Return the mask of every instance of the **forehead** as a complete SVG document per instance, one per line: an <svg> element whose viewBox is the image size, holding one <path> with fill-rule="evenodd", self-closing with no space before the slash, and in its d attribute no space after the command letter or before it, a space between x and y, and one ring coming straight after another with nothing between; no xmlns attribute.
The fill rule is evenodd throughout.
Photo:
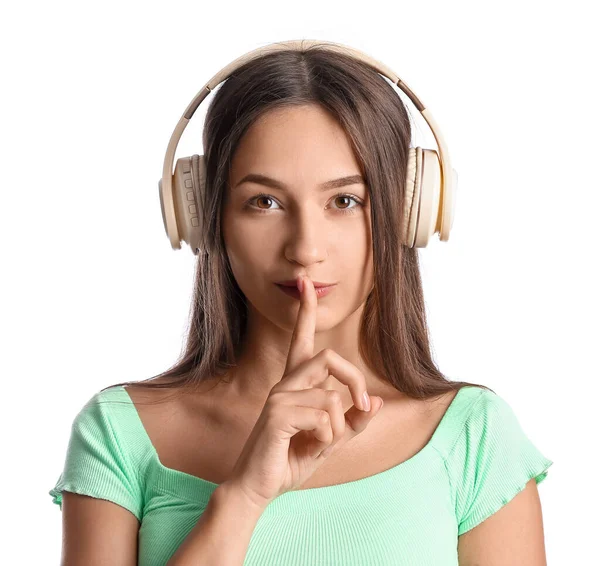
<svg viewBox="0 0 600 566"><path fill-rule="evenodd" d="M248 173L259 173L293 183L306 183L317 184L334 178L361 172L360 164L354 153L349 136L333 116L319 105L279 108L268 111L251 125L241 139L232 160L231 179L233 185Z"/></svg>

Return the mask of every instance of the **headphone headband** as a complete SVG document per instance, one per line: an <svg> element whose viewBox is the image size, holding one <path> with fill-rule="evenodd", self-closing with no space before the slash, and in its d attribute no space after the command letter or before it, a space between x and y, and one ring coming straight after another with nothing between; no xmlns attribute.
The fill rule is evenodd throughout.
<svg viewBox="0 0 600 566"><path fill-rule="evenodd" d="M365 63L394 83L407 95L429 125L438 146L441 169L441 185L440 208L443 213L440 217L440 223L435 230L440 232L440 241L447 241L452 227L455 193L451 188L452 170L448 150L439 127L426 107L399 76L388 67L364 53L354 48L329 41L305 39L277 42L255 49L239 57L220 70L206 83L189 104L176 126L171 136L164 159L161 184L161 194L164 204L165 215L164 220L166 226L176 227L173 202L173 168L176 149L184 130L200 104L209 93L247 62L273 52L292 49L302 51L313 46L321 47L353 57ZM175 238L176 230L167 230L173 249L179 248L179 240Z"/></svg>

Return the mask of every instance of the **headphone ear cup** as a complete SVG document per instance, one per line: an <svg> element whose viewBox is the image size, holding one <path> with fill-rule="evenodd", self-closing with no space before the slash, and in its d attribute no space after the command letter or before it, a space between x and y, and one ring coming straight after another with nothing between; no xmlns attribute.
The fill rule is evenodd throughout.
<svg viewBox="0 0 600 566"><path fill-rule="evenodd" d="M199 251L203 226L203 211L202 206L204 199L206 172L204 156L196 154L190 157L182 157L177 160L173 177L173 197L177 227L181 241L186 241L196 256Z"/></svg>
<svg viewBox="0 0 600 566"><path fill-rule="evenodd" d="M408 247L413 247L414 243L418 213L420 186L420 182L416 182L420 177L420 173L422 157L422 152L421 148L410 147L408 156L403 207L401 218L402 220L402 235L401 233L402 244Z"/></svg>
<svg viewBox="0 0 600 566"><path fill-rule="evenodd" d="M204 216L206 177L206 167L204 155L198 155L196 154L192 156L192 170L193 190L196 201L196 212L195 217L190 220L191 225L190 230L190 244L195 255L200 251L204 225Z"/></svg>
<svg viewBox="0 0 600 566"><path fill-rule="evenodd" d="M402 217L404 224L403 235L403 244L409 247L415 247L422 248L427 246L431 236L441 224L442 212L440 205L442 172L439 157L435 150L410 147L409 151L405 189L404 206Z"/></svg>

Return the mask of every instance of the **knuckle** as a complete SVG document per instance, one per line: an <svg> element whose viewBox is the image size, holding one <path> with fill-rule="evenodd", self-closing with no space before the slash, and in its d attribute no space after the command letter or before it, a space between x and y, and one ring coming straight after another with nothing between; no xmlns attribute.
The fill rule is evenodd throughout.
<svg viewBox="0 0 600 566"><path fill-rule="evenodd" d="M326 361L331 361L335 355L335 351L333 349L329 348L324 348L326 349L321 350L318 355Z"/></svg>
<svg viewBox="0 0 600 566"><path fill-rule="evenodd" d="M330 419L329 414L327 411L321 410L317 410L317 419L319 424L324 425L328 424Z"/></svg>
<svg viewBox="0 0 600 566"><path fill-rule="evenodd" d="M327 402L331 405L339 406L342 405L342 399L340 393L336 390L326 390L325 392L327 400Z"/></svg>

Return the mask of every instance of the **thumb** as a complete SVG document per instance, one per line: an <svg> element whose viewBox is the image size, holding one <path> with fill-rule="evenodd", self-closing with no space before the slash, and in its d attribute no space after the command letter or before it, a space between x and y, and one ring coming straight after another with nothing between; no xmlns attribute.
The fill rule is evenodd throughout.
<svg viewBox="0 0 600 566"><path fill-rule="evenodd" d="M352 437L364 431L374 417L378 414L384 403L381 397L369 395L371 403L371 409L367 412L361 410L354 406L346 412L346 418L349 423L350 427L354 433Z"/></svg>
<svg viewBox="0 0 600 566"><path fill-rule="evenodd" d="M371 407L369 413L359 409L354 405L349 409L345 413L346 428L344 437L334 445L331 445L323 450L322 447L317 451L317 456L322 456L327 457L341 448L350 440L355 437L366 429L370 422L378 413L383 405L383 398L375 396L369 396Z"/></svg>

